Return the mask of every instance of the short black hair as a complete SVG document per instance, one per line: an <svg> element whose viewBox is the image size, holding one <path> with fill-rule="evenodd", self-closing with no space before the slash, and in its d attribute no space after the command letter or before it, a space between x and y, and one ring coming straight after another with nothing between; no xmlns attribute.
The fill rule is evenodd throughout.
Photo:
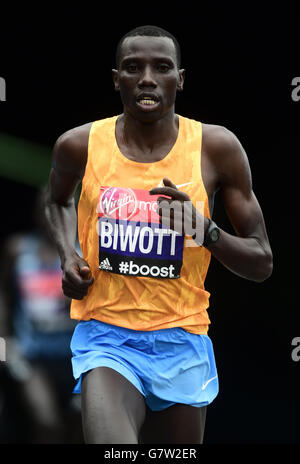
<svg viewBox="0 0 300 464"><path fill-rule="evenodd" d="M124 41L128 37L145 36L152 37L166 37L170 38L173 42L175 46L177 63L178 68L180 68L181 60L181 51L180 46L176 38L172 34L160 27L151 25L146 25L144 26L140 26L133 29L127 33L119 40L116 51L116 64L117 68L119 67L121 47Z"/></svg>

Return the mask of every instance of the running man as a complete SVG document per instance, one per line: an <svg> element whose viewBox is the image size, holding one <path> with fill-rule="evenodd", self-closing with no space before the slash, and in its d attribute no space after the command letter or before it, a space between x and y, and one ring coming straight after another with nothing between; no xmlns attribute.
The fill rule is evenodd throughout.
<svg viewBox="0 0 300 464"><path fill-rule="evenodd" d="M38 191L33 209L35 222L33 230L12 235L7 238L2 250L2 266L0 272L0 310L4 320L0 328L0 335L8 339L8 358L6 364L13 382L18 386L28 421L25 434L27 438L21 437L21 439L33 443L62 443L79 441L81 430L81 420L79 408L74 409L72 389L74 381L70 364L71 358L70 343L76 322L69 317L70 299L65 297L61 288L62 274L59 255L49 236L48 230L45 226L44 213L44 191Z"/></svg>
<svg viewBox="0 0 300 464"><path fill-rule="evenodd" d="M113 74L114 88L120 93L124 113L74 128L60 136L55 145L46 201L46 213L49 226L61 257L64 294L72 298L71 318L79 320L71 341L73 373L78 382L74 391L82 394L83 429L86 443L202 443L207 405L213 401L218 392L218 379L212 344L207 334L210 322L208 312L210 294L205 290L204 283L209 265L211 254L232 272L246 279L261 283L272 274L272 255L261 209L252 189L250 168L245 152L234 134L223 127L205 124L175 114L176 93L183 90L185 72L180 66L180 48L176 39L168 32L154 26L143 26L129 32L119 42ZM237 235L232 235L218 227L211 219L214 194L218 191L221 195L225 209ZM166 228L170 213L169 204L176 199L186 214L180 214L174 210ZM81 181L82 187L78 210L78 224L73 194ZM75 244L77 224L83 259L75 252Z"/></svg>

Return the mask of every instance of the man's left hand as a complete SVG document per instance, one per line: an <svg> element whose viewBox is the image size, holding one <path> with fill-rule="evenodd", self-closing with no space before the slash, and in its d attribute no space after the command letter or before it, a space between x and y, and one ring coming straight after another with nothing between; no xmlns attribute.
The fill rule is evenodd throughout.
<svg viewBox="0 0 300 464"><path fill-rule="evenodd" d="M152 195L165 195L171 198L162 197L158 197L157 201L158 205L157 213L159 214L161 224L165 227L169 228L181 234L184 234L192 236L202 228L202 234L203 236L205 218L194 206L189 196L184 192L180 191L172 181L166 177L163 179L164 187L155 187L148 192Z"/></svg>

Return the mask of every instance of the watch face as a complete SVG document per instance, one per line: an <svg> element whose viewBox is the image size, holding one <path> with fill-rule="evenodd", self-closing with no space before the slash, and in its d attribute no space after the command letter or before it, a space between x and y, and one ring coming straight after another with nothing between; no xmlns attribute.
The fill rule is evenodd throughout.
<svg viewBox="0 0 300 464"><path fill-rule="evenodd" d="M219 236L219 231L218 229L214 229L211 233L211 240L214 242L218 240Z"/></svg>

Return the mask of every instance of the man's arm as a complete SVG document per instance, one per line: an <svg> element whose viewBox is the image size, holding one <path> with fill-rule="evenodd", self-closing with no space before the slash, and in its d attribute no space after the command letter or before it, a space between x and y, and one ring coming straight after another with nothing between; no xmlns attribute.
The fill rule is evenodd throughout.
<svg viewBox="0 0 300 464"><path fill-rule="evenodd" d="M247 156L242 146L233 133L221 127L216 127L206 140L206 149L217 172L217 177L219 181L220 192L227 215L237 235L232 235L221 229L219 240L215 243L207 246L213 256L232 272L244 278L259 282L263 281L271 275L273 266L273 259L262 211L254 193L252 187L251 173Z"/></svg>
<svg viewBox="0 0 300 464"><path fill-rule="evenodd" d="M63 273L63 290L65 295L71 298L82 299L86 294L90 285L93 283L93 279L90 275L90 270L87 262L78 255L75 250L75 246L77 231L77 217L74 197L76 190L84 175L87 158L87 152L90 123L71 130L62 135L57 141L53 150L53 160L49 178L48 187L45 196L45 211L46 221L53 239L57 247L61 261Z"/></svg>
<svg viewBox="0 0 300 464"><path fill-rule="evenodd" d="M207 246L215 258L232 272L244 278L259 282L263 281L271 275L273 264L272 254L261 209L252 189L251 173L247 157L240 143L232 133L224 128L217 126L211 126L203 138L204 149L209 159L215 184L211 188L220 190L226 212L237 235L230 234L221 229L219 240L213 244ZM177 189L176 185L169 178L164 178L165 187L157 187L150 190L150 194L156 195L161 194L171 196L170 201L161 196L157 199L159 206L158 211L162 221L169 218L170 212L168 204L171 200L178 200L182 203L186 202L190 203L186 211L190 210L190 218L184 218L184 214L180 214L178 220L175 215L170 221L170 227L179 231L183 229L186 234L193 235L194 231L191 227L191 223L201 224L206 233L209 224L209 220L201 215L192 204L187 194Z"/></svg>

